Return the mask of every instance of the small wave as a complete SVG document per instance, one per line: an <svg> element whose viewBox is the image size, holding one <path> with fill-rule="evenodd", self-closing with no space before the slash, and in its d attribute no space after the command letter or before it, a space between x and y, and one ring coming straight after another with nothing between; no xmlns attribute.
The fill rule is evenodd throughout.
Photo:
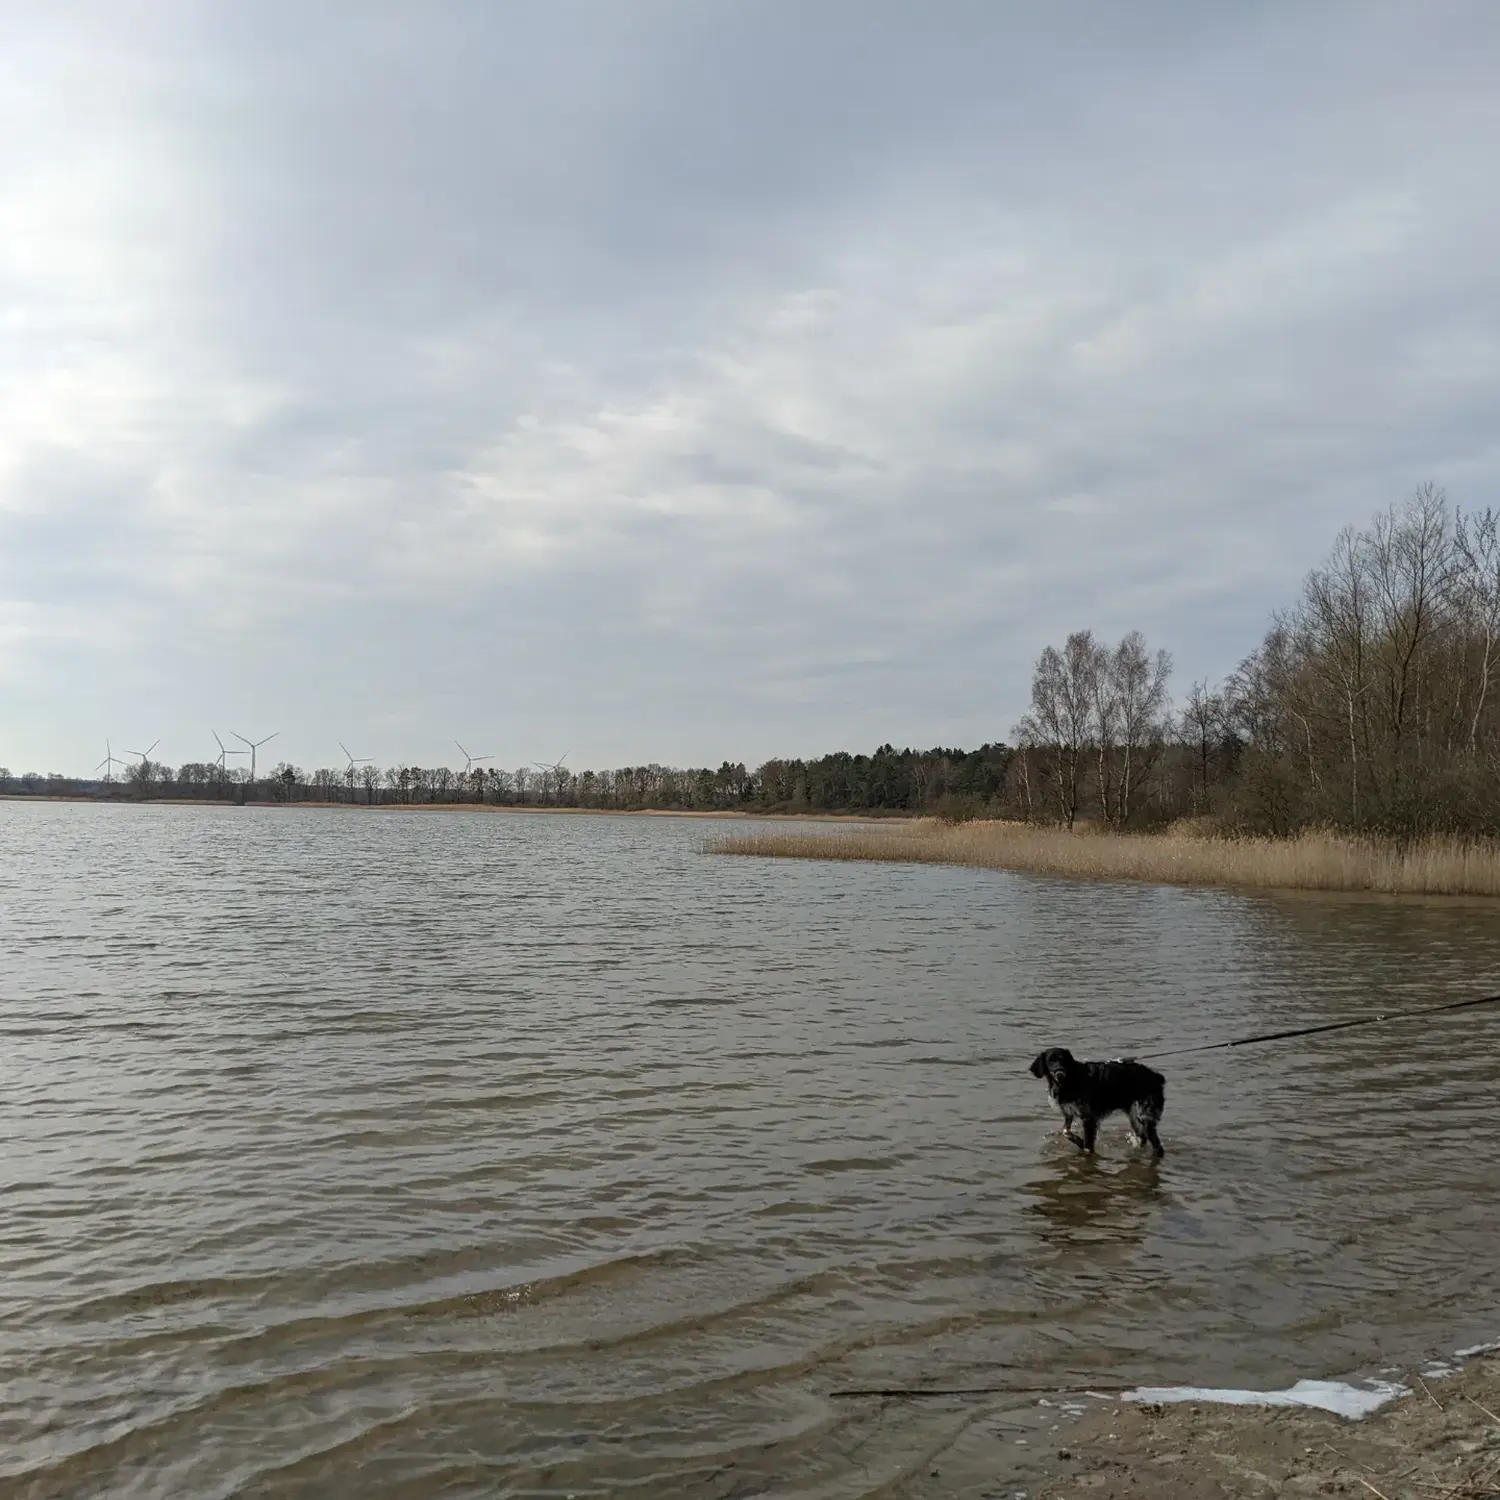
<svg viewBox="0 0 1500 1500"><path fill-rule="evenodd" d="M908 1158L905 1154L880 1157L825 1158L806 1163L805 1170L811 1173L826 1174L835 1174L852 1171L873 1171L888 1170L899 1165Z"/></svg>
<svg viewBox="0 0 1500 1500"><path fill-rule="evenodd" d="M277 1278L271 1275L256 1277L188 1279L145 1284L120 1292L95 1297L79 1303L56 1316L69 1323L102 1322L115 1318L193 1302L250 1295L261 1292L274 1285Z"/></svg>
<svg viewBox="0 0 1500 1500"><path fill-rule="evenodd" d="M482 1316L565 1295L580 1288L641 1272L652 1267L671 1265L686 1253L676 1248L621 1256L573 1270L482 1289L424 1298L407 1302L382 1300L344 1313L316 1314L275 1324L276 1332L353 1327L388 1318L421 1318L457 1315ZM243 1299L266 1291L279 1282L275 1274L255 1277L190 1279L149 1284L79 1303L62 1315L71 1323L95 1322L196 1302Z"/></svg>
<svg viewBox="0 0 1500 1500"><path fill-rule="evenodd" d="M1454 1357L1462 1360L1500 1351L1500 1339L1479 1344L1456 1350Z"/></svg>

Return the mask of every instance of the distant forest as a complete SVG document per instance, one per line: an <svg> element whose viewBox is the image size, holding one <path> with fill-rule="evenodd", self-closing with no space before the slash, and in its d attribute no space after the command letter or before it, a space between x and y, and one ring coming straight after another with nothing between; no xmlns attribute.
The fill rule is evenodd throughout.
<svg viewBox="0 0 1500 1500"><path fill-rule="evenodd" d="M973 815L1002 805L1013 751L1001 743L970 752L957 749L899 750L884 745L872 755L839 752L811 760L772 760L755 769L725 762L718 768L679 769L656 764L599 771L537 766L514 769L399 766L384 769L369 765L307 772L284 761L251 785L244 770L193 762L176 768L149 761L131 763L115 783L30 774L16 778L0 767L0 793L17 795L114 797L123 800L174 798L240 801L340 802L376 806L480 803L504 806L563 807L611 810L916 813Z"/></svg>
<svg viewBox="0 0 1500 1500"><path fill-rule="evenodd" d="M1361 529L1347 528L1291 607L1275 615L1264 638L1223 683L1194 682L1176 704L1170 693L1172 658L1134 631L1112 646L1084 629L1042 652L1033 671L1030 708L1007 741L970 749L880 749L691 770L658 765L575 771L563 765L503 769L356 765L307 772L285 761L250 785L244 772L221 761L169 767L144 759L114 782L0 772L0 792L15 795L345 802L371 806L448 803L584 808L1016 818L1073 825L1083 820L1120 828L1151 828L1183 818L1206 818L1225 828L1280 835L1315 825L1407 837L1439 832L1500 836L1500 525L1492 508L1472 515L1451 509L1443 492L1429 484Z"/></svg>

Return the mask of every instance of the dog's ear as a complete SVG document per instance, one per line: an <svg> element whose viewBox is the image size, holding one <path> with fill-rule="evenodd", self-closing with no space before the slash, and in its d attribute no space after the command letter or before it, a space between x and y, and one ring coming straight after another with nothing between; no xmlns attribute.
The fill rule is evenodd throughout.
<svg viewBox="0 0 1500 1500"><path fill-rule="evenodd" d="M1045 1074L1045 1066L1046 1052L1038 1054L1031 1064L1029 1070L1032 1076L1040 1078Z"/></svg>

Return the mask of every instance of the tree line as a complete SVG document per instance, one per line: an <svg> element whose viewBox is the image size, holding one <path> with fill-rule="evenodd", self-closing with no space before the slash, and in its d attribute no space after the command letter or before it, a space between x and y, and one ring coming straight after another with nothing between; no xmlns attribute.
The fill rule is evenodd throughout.
<svg viewBox="0 0 1500 1500"><path fill-rule="evenodd" d="M343 803L370 806L473 804L608 810L731 811L967 815L1000 806L1012 751L998 743L972 751L942 748L921 751L884 745L871 755L838 752L813 759L774 759L752 770L743 763L688 769L652 764L607 770L572 770L565 765L459 769L413 765L322 768L309 773L285 760L251 784L245 770L212 763L187 763L177 768L147 760L132 763L118 781L106 782L30 774L16 778L0 767L0 792L15 795L112 797L122 800L164 799Z"/></svg>
<svg viewBox="0 0 1500 1500"><path fill-rule="evenodd" d="M1274 616L1262 640L1222 683L1195 682L1177 707L1168 696L1172 660L1133 632L1112 649L1083 630L1043 652L1032 676L1031 710L1018 725L1010 801L1022 815L1072 825L1083 816L1114 826L1144 826L1204 815L1229 828L1279 835L1318 825L1405 839L1429 833L1500 836L1500 523L1492 507L1472 514L1450 507L1444 492L1430 483L1362 528L1345 528L1325 561L1307 575L1299 598Z"/></svg>
<svg viewBox="0 0 1500 1500"><path fill-rule="evenodd" d="M1404 838L1435 832L1500 835L1500 524L1494 509L1465 514L1429 483L1361 528L1347 528L1291 605L1275 614L1263 638L1222 683L1193 682L1180 703L1171 697L1172 657L1133 630L1113 645L1084 628L1042 651L1033 671L1029 708L1007 744L849 753L682 770L658 764L576 772L561 764L504 769L364 765L306 771L286 761L255 781L221 763L133 764L119 783L0 773L0 793L338 802L378 806L463 803L596 809L995 816L1074 825L1084 820L1122 829L1158 827L1182 818L1206 818L1228 828L1281 835L1319 825Z"/></svg>

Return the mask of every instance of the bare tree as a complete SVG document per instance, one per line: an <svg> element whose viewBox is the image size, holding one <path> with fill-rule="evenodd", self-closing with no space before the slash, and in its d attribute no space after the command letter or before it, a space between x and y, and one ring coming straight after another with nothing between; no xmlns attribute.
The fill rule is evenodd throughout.
<svg viewBox="0 0 1500 1500"><path fill-rule="evenodd" d="M1209 783L1211 759L1226 720L1226 708L1223 694L1212 692L1206 680L1192 684L1181 717L1181 735L1194 754L1193 804L1195 813L1206 813L1209 809Z"/></svg>
<svg viewBox="0 0 1500 1500"><path fill-rule="evenodd" d="M1018 746L1015 761L1018 779L1022 793L1025 818L1030 823L1034 813L1033 796L1030 772L1030 753L1031 745L1024 728L1018 734Z"/></svg>
<svg viewBox="0 0 1500 1500"><path fill-rule="evenodd" d="M1110 651L1101 643L1092 646L1093 658L1088 667L1087 678L1091 692L1092 722L1091 728L1096 758L1096 785L1101 817L1106 824L1113 824L1119 817L1114 773L1115 751L1121 725L1122 703L1119 681Z"/></svg>
<svg viewBox="0 0 1500 1500"><path fill-rule="evenodd" d="M1071 633L1062 651L1050 646L1043 651L1035 667L1032 684L1032 710L1019 727L1023 739L1050 752L1052 778L1060 819L1070 830L1075 824L1079 805L1081 764L1089 739L1099 658L1091 631Z"/></svg>
<svg viewBox="0 0 1500 1500"><path fill-rule="evenodd" d="M1399 788L1407 772L1406 763L1425 652L1446 623L1444 609L1454 575L1447 501L1443 491L1431 483L1423 485L1404 506L1394 507L1377 517L1365 549L1375 610L1374 664L1380 685L1387 775L1395 788Z"/></svg>
<svg viewBox="0 0 1500 1500"><path fill-rule="evenodd" d="M1500 523L1493 511L1453 514L1441 489L1428 483L1407 500L1376 515L1368 527L1343 531L1325 563L1309 574L1296 608L1276 620L1262 645L1231 679L1229 701L1235 731L1246 736L1243 776L1259 780L1265 795L1257 799L1277 828L1318 820L1406 837L1431 830L1500 834L1500 721L1493 684L1500 669ZM1235 793L1227 805L1252 806Z"/></svg>
<svg viewBox="0 0 1500 1500"><path fill-rule="evenodd" d="M1122 826L1129 822L1134 794L1152 770L1170 731L1168 684L1172 669L1171 656L1163 649L1152 655L1141 632L1132 631L1124 637L1110 660L1109 675L1113 684L1112 695L1118 719L1121 759L1119 785L1116 800L1116 822Z"/></svg>
<svg viewBox="0 0 1500 1500"><path fill-rule="evenodd" d="M1473 705L1468 727L1468 747L1471 758L1478 758L1480 728L1496 667L1497 647L1500 643L1500 523L1492 507L1472 517L1459 513L1455 524L1455 542L1459 569L1455 583L1478 640L1478 658Z"/></svg>
<svg viewBox="0 0 1500 1500"><path fill-rule="evenodd" d="M1356 828L1361 825L1359 762L1361 743L1370 748L1366 696L1370 688L1369 667L1372 606L1365 539L1351 527L1340 533L1328 566L1310 573L1304 589L1304 608L1297 619L1303 633L1299 645L1308 662L1337 689L1347 728L1349 755L1350 821Z"/></svg>

